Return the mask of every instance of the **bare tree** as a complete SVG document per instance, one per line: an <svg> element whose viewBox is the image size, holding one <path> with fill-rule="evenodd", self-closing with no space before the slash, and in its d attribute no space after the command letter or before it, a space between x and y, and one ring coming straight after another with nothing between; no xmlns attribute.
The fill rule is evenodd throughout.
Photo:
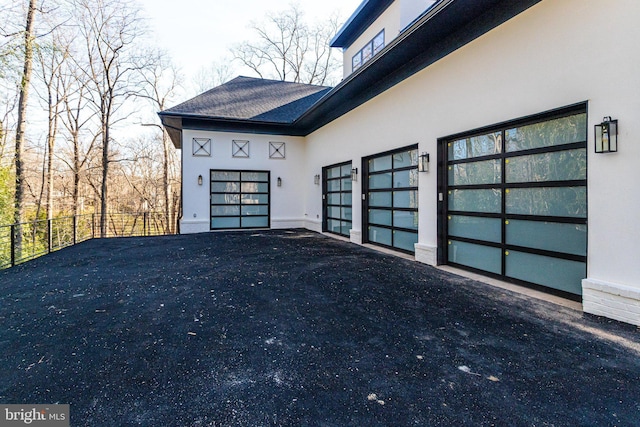
<svg viewBox="0 0 640 427"><path fill-rule="evenodd" d="M269 14L264 22L254 23L251 28L258 39L254 42L246 41L231 50L234 58L253 71L261 78L275 78L279 80L322 85L336 82L340 65L329 46L330 39L337 29L338 25L337 17L332 17L326 22L320 24L310 25L305 21L303 13L296 5L292 5L289 9L278 13Z"/></svg>
<svg viewBox="0 0 640 427"><path fill-rule="evenodd" d="M88 94L88 86L86 74L80 71L81 66L75 60L66 62L61 86L63 107L62 121L67 133L67 140L71 146L71 155L63 159L73 174L72 185L72 208L74 215L79 215L80 182L86 163L93 154L94 148L100 135L99 129L92 132L90 127L96 116L96 111L88 107L90 100Z"/></svg>
<svg viewBox="0 0 640 427"><path fill-rule="evenodd" d="M235 70L232 64L232 59L224 59L220 61L214 61L207 66L201 67L193 78L192 83L193 90L192 91L194 96L209 90L224 83L225 83L235 77Z"/></svg>
<svg viewBox="0 0 640 427"><path fill-rule="evenodd" d="M119 110L136 89L134 78L139 75L138 71L146 65L142 63L142 56L136 55L135 46L137 39L143 35L142 21L139 17L139 11L133 2L125 0L74 0L80 14L80 32L86 45L88 65L86 71L91 87L92 101L96 108L101 126L102 165L102 178L100 188L101 211L100 226L100 237L106 236L106 222L108 206L108 178L109 174L111 134L112 126L124 118L116 116Z"/></svg>
<svg viewBox="0 0 640 427"><path fill-rule="evenodd" d="M168 58L166 53L159 51L153 54L155 58L153 66L142 70L142 74L145 84L138 96L149 101L158 112L166 109L171 99L175 95L179 85L179 76L175 66ZM143 125L157 127L162 144L162 188L166 233L172 232L175 214L171 201L173 176L175 176L171 167L175 162L174 150L172 149L170 139L165 128L158 123L156 115L156 122Z"/></svg>
<svg viewBox="0 0 640 427"><path fill-rule="evenodd" d="M47 130L46 163L45 174L42 185L44 191L46 187L46 219L53 219L53 165L55 149L55 142L57 137L60 114L60 110L62 103L63 66L69 57L70 41L66 39L60 29L53 29L50 42L39 46L37 50L37 56L39 68L39 76L43 85L44 93L40 94L41 98L44 102L47 113Z"/></svg>
<svg viewBox="0 0 640 427"><path fill-rule="evenodd" d="M14 205L14 222L20 224L24 217L24 205L26 188L25 183L25 173L23 161L23 155L25 140L26 118L26 113L33 64L33 56L35 40L34 29L34 24L37 6L35 0L29 0L29 2L24 30L24 54L23 69L19 89L19 95L17 117L17 123L15 143L15 182ZM18 226L15 243L16 251L20 256L22 245L22 229Z"/></svg>

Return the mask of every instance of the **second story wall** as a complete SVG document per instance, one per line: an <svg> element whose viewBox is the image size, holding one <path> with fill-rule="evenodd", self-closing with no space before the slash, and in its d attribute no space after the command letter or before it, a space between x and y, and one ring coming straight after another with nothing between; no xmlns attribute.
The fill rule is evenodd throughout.
<svg viewBox="0 0 640 427"><path fill-rule="evenodd" d="M399 33L409 25L425 11L435 3L435 0L395 0L391 4L370 26L363 30L362 34L349 46L343 50L343 77L345 78L364 65L383 48L399 35Z"/></svg>
<svg viewBox="0 0 640 427"><path fill-rule="evenodd" d="M401 29L400 24L401 6L400 1L394 1L385 11L382 15L377 18L352 44L343 51L343 77L345 78L351 74L354 70L353 63L353 59L356 54L361 53L361 59L360 66L364 65L373 55L374 43L374 38L384 30L383 47L387 45L389 41L396 37ZM369 56L369 49L372 49Z"/></svg>

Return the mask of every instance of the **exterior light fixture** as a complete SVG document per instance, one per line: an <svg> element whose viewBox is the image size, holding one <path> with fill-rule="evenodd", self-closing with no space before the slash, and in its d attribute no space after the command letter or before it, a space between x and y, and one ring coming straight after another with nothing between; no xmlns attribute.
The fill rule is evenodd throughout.
<svg viewBox="0 0 640 427"><path fill-rule="evenodd" d="M320 175L318 174L317 173L314 177L314 183L315 185L319 185L320 183Z"/></svg>
<svg viewBox="0 0 640 427"><path fill-rule="evenodd" d="M429 153L424 152L419 156L418 161L418 171L421 172L428 172L429 170L429 164L430 158Z"/></svg>
<svg viewBox="0 0 640 427"><path fill-rule="evenodd" d="M199 186L200 184L200 187L203 183L203 179L202 175L199 175L197 181Z"/></svg>
<svg viewBox="0 0 640 427"><path fill-rule="evenodd" d="M357 180L358 172L358 168L352 168L351 171L351 180L354 182L358 181Z"/></svg>
<svg viewBox="0 0 640 427"><path fill-rule="evenodd" d="M612 120L610 116L605 116L602 123L595 125L595 152L598 153L617 152L618 120Z"/></svg>
<svg viewBox="0 0 640 427"><path fill-rule="evenodd" d="M282 181L281 177L278 177L277 180L277 186L280 187L282 186Z"/></svg>

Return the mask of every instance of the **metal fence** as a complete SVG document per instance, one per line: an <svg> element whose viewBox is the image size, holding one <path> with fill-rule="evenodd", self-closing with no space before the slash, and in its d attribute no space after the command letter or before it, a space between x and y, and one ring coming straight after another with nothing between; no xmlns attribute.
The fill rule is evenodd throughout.
<svg viewBox="0 0 640 427"><path fill-rule="evenodd" d="M0 226L0 269L7 268L55 251L93 238L100 237L100 214L85 214L83 215L61 217L48 220L41 220ZM106 216L106 237L127 237L172 234L163 214L151 212L142 213L113 213Z"/></svg>

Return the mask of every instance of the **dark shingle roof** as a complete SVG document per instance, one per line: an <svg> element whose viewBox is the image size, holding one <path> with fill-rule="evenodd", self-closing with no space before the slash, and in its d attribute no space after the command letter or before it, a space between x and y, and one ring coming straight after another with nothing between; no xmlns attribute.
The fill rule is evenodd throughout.
<svg viewBox="0 0 640 427"><path fill-rule="evenodd" d="M241 76L208 91L172 108L165 110L164 113L172 115L194 116L278 123L292 123L328 92L332 89L329 87L262 79Z"/></svg>

